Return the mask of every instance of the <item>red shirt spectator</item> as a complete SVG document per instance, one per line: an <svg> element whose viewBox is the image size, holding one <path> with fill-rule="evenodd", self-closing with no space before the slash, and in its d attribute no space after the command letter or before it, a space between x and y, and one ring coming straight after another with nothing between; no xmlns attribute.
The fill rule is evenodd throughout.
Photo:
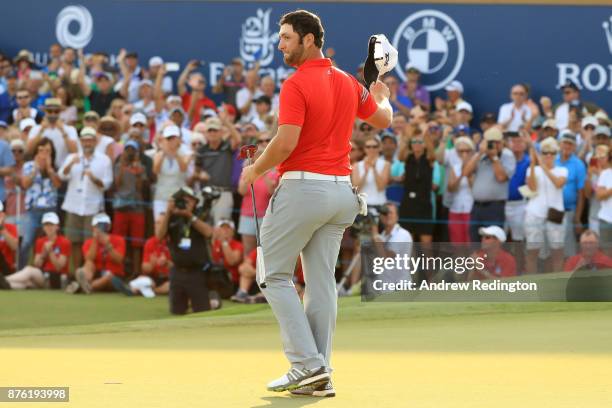
<svg viewBox="0 0 612 408"><path fill-rule="evenodd" d="M71 243L65 236L58 235L54 241L52 251L57 255L65 255L69 260L71 252ZM43 272L49 272L63 274L67 275L69 271L69 262L66 262L63 268L59 271L55 270L55 267L51 261L49 257L47 257L44 262L42 268ZM50 239L46 236L42 236L36 240L35 247L35 254L37 255L43 253L43 249L44 245Z"/></svg>
<svg viewBox="0 0 612 408"><path fill-rule="evenodd" d="M15 253L10 248L2 235L0 233L0 255L1 255L11 271L14 271L15 267ZM11 224L5 223L3 228L13 237L17 237L17 229L15 225Z"/></svg>
<svg viewBox="0 0 612 408"><path fill-rule="evenodd" d="M103 247L102 245L98 244L97 252L95 262L96 271L99 272L106 270L117 276L124 276L124 270L123 263L119 264L113 262L108 255L107 251ZM113 248L124 257L126 250L126 245L125 240L123 237L113 234L109 234L109 241ZM92 244L93 238L89 238L84 242L82 250L85 257L89 249Z"/></svg>
<svg viewBox="0 0 612 408"><path fill-rule="evenodd" d="M166 240L161 241L155 236L153 236L145 242L142 263L152 263L152 257L158 260L163 259L170 260L171 258ZM168 261L160 265L158 262L154 262L151 274L155 276L168 276L169 270Z"/></svg>
<svg viewBox="0 0 612 408"><path fill-rule="evenodd" d="M612 268L612 259L604 254L600 251L597 251L589 261L580 253L573 256L568 259L565 263L564 267L564 271L568 272L572 272L577 269L585 267L592 269L605 269Z"/></svg>
<svg viewBox="0 0 612 408"><path fill-rule="evenodd" d="M216 112L217 110L216 104L209 98L204 95L196 101L194 109L193 116L189 118L191 121L191 130L201 119L201 114L203 109L210 108ZM182 105L185 112L189 112L191 101L191 93L187 92L181 95Z"/></svg>
<svg viewBox="0 0 612 408"><path fill-rule="evenodd" d="M223 266L231 273L233 283L239 283L239 274L238 270L239 262L234 265L230 265L225 258L223 253L222 246L223 245L221 240L214 240L212 247L212 256L213 262L218 263L223 262ZM243 251L243 246L241 242L232 238L231 240L227 241L231 249L235 251L238 250L241 254Z"/></svg>
<svg viewBox="0 0 612 408"><path fill-rule="evenodd" d="M495 278L509 277L516 276L516 261L512 255L501 248L493 261L491 261L490 256L485 256L485 251L481 250L476 252L476 256L484 259L485 270L489 272ZM474 279L487 279L490 278L477 269L474 269Z"/></svg>
<svg viewBox="0 0 612 408"><path fill-rule="evenodd" d="M278 168L280 173L297 170L333 175L351 175L349 155L351 148L350 140L355 116L365 120L377 111L377 105L371 95L355 78L332 66L331 60L325 58L307 61L298 67L297 71L284 82L280 93L279 116L278 124L301 126L301 132L297 146L289 156Z"/></svg>

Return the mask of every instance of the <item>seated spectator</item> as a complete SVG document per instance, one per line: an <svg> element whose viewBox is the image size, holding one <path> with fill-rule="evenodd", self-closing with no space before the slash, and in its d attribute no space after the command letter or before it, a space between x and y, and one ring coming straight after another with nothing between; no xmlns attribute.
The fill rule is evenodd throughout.
<svg viewBox="0 0 612 408"><path fill-rule="evenodd" d="M142 274L132 280L126 285L121 278L117 276L113 276L112 281L114 288L128 296L141 294L145 297L153 297L156 295L167 295L170 289L169 274L170 269L173 265L166 239L160 241L155 235L145 241L141 268ZM162 220L158 220L155 224L159 224Z"/></svg>
<svg viewBox="0 0 612 408"><path fill-rule="evenodd" d="M255 236L256 232L255 216L252 203L250 186L244 183L241 178L238 185L238 191L243 197L241 205L240 220L238 232L241 236L245 255L251 252L256 246L256 240ZM260 227L270 199L278 183L279 175L276 169L272 169L257 179L253 185L256 203L258 224ZM259 149L255 157L257 158L263 151L271 140L268 133L261 135L258 143Z"/></svg>
<svg viewBox="0 0 612 408"><path fill-rule="evenodd" d="M59 168L70 153L76 153L78 149L78 136L75 128L64 124L59 118L61 103L57 98L49 98L45 100L44 110L46 114L41 124L32 128L29 134L26 149L27 155L32 155L35 153L34 149L40 140L45 137L49 139L53 142L56 154L54 166Z"/></svg>
<svg viewBox="0 0 612 408"><path fill-rule="evenodd" d="M239 303L249 303L250 298L249 293L255 281L257 261L257 250L255 248L251 250L238 267L239 279L238 291L230 298L231 301Z"/></svg>
<svg viewBox="0 0 612 408"><path fill-rule="evenodd" d="M128 252L131 259L132 273L137 276L140 272L141 251L145 237L145 210L144 193L149 187L147 170L140 156L140 146L135 140L128 140L125 145L125 150L117 159L114 166L113 234L125 237L130 245Z"/></svg>
<svg viewBox="0 0 612 408"><path fill-rule="evenodd" d="M95 152L96 132L94 128L82 128L80 141L82 152L69 155L58 172L60 179L68 182L66 194L61 208L66 212L65 225L65 234L72 244L73 263L75 267L81 266L81 254L80 247L85 239L91 236L90 226L93 215L98 213L104 206L104 191L111 187L113 179L112 170L112 164L108 156Z"/></svg>
<svg viewBox="0 0 612 408"><path fill-rule="evenodd" d="M474 269L468 273L468 280L475 280L492 279L506 277L511 277L516 275L516 262L512 255L503 249L503 244L506 240L506 235L503 229L498 226L494 225L493 226L485 227L478 229L481 236L481 249L472 254L472 258L484 258L484 270Z"/></svg>
<svg viewBox="0 0 612 408"><path fill-rule="evenodd" d="M587 270L612 269L612 258L604 254L599 247L599 237L597 233L589 229L587 229L581 234L579 243L580 245L580 252L572 257L568 258L565 263L563 270L567 272L573 272L577 270Z"/></svg>
<svg viewBox="0 0 612 408"><path fill-rule="evenodd" d="M364 145L365 155L364 159L356 164L353 168L352 177L352 184L357 187L361 193L367 193L367 201L369 206L381 206L387 202L386 191L390 176L390 164L381 155L381 143L379 137L376 136L368 138Z"/></svg>
<svg viewBox="0 0 612 408"><path fill-rule="evenodd" d="M472 242L478 242L479 229L481 226L496 225L503 227L505 220L505 204L508 198L508 183L515 171L516 160L511 151L503 146L503 136L501 131L494 127L487 130L484 135L484 141L480 143L478 151L464 167L463 174L468 177L474 174L474 180L472 188L474 203L470 217L471 222L470 229L470 237Z"/></svg>
<svg viewBox="0 0 612 408"><path fill-rule="evenodd" d="M463 173L463 169L470 160L474 152L474 144L470 138L463 136L455 140L455 149L462 162L455 163L449 170L447 190L451 193L452 199L448 219L449 225L448 225L450 241L454 243L466 243L470 242L469 230L470 220L470 214L474 202L471 185L473 181L473 176L467 178Z"/></svg>
<svg viewBox="0 0 612 408"><path fill-rule="evenodd" d="M153 161L153 172L157 179L153 204L154 218L157 220L166 209L168 201L174 192L186 185L188 174L187 174L189 159L179 151L181 145L180 134L180 129L174 125L168 125L163 129L162 134L163 138L160 143L160 149L155 155Z"/></svg>
<svg viewBox="0 0 612 408"><path fill-rule="evenodd" d="M61 289L63 281L67 278L68 272L68 265L70 256L71 244L66 238L59 234L59 228L60 221L58 216L53 212L48 212L42 217L42 221L44 236L37 239L35 247L35 254L33 264L25 267L19 271L12 274L6 277L5 289L32 289L48 287L52 289ZM0 273L0 289L3 289L2 279L4 279Z"/></svg>
<svg viewBox="0 0 612 408"><path fill-rule="evenodd" d="M95 292L113 290L112 279L113 276L124 277L124 268L123 264L126 248L125 241L122 236L111 234L111 220L109 216L103 213L99 213L94 216L91 222L92 230L92 237L86 240L83 245L82 250L85 261L84 265L76 270L76 282L72 282L67 288L68 293L75 293L80 289L83 293L88 294Z"/></svg>
<svg viewBox="0 0 612 408"><path fill-rule="evenodd" d="M223 265L226 271L230 273L231 279L234 286L231 291L228 297L234 292L239 283L240 277L238 271L238 267L243 257L243 247L241 242L235 238L235 227L233 221L226 219L222 219L217 223L213 234L212 243L212 261L217 264ZM225 297L222 292L222 297Z"/></svg>
<svg viewBox="0 0 612 408"><path fill-rule="evenodd" d="M542 156L537 154L534 147L530 147L530 166L527 172L527 185L531 191L537 193L529 199L526 207L525 226L527 246L526 269L527 273L537 273L537 266L538 254L546 241L551 250L550 259L552 264L544 271L549 272L557 272L561 270L563 259L564 233L563 219L564 215L563 196L563 189L568 177L568 169L555 165L555 157L560 149L555 139L549 138L541 142Z"/></svg>
<svg viewBox="0 0 612 408"><path fill-rule="evenodd" d="M4 206L0 200L0 274L9 275L15 271L15 257L18 246L17 227L13 224L6 223L6 215L4 211Z"/></svg>

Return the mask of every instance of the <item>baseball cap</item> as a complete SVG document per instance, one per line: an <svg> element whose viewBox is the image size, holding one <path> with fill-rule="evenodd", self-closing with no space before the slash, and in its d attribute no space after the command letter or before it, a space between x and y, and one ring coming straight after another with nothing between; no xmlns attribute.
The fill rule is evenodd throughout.
<svg viewBox="0 0 612 408"><path fill-rule="evenodd" d="M610 127L601 125L600 125L595 128L595 133L594 131L595 136L600 135L604 135L608 137L611 137L611 132Z"/></svg>
<svg viewBox="0 0 612 408"><path fill-rule="evenodd" d="M595 113L595 118L608 124L608 125L610 124L610 120L606 112L602 110L600 110Z"/></svg>
<svg viewBox="0 0 612 408"><path fill-rule="evenodd" d="M176 95L169 95L166 99L166 103L168 103L177 102L182 103L182 100L180 96Z"/></svg>
<svg viewBox="0 0 612 408"><path fill-rule="evenodd" d="M471 151L475 149L474 143L471 138L470 138L466 136L460 136L462 137L458 137L454 142L454 145L455 147L459 145L460 144L464 144L470 147Z"/></svg>
<svg viewBox="0 0 612 408"><path fill-rule="evenodd" d="M569 130L565 130L563 131L562 131L559 137L559 139L561 142L566 141L571 143L576 144L576 135L572 132Z"/></svg>
<svg viewBox="0 0 612 408"><path fill-rule="evenodd" d="M564 84L562 85L560 89L563 90L567 88L570 88L574 90L579 91L579 89L578 87L573 81L569 80Z"/></svg>
<svg viewBox="0 0 612 408"><path fill-rule="evenodd" d="M142 124L146 125L147 123L147 119L145 115L141 112L135 112L130 118L130 126L132 126L139 123Z"/></svg>
<svg viewBox="0 0 612 408"><path fill-rule="evenodd" d="M548 137L542 141L540 145L540 148L542 152L547 151L553 151L558 152L559 150L559 145L557 141L554 137Z"/></svg>
<svg viewBox="0 0 612 408"><path fill-rule="evenodd" d="M26 128L35 126L36 124L35 120L31 118L24 118L26 119L22 119L19 123L19 128L22 133Z"/></svg>
<svg viewBox="0 0 612 408"><path fill-rule="evenodd" d="M80 138L82 139L87 137L87 138L91 137L95 138L97 134L97 130L91 127L85 127L81 130L80 134Z"/></svg>
<svg viewBox="0 0 612 408"><path fill-rule="evenodd" d="M14 148L19 147L17 148L25 149L25 143L20 139L19 138L11 140L10 145L11 149Z"/></svg>
<svg viewBox="0 0 612 408"><path fill-rule="evenodd" d="M382 141L388 138L393 140L396 144L397 143L397 139L395 135L393 133L389 132L383 132L380 136L380 141Z"/></svg>
<svg viewBox="0 0 612 408"><path fill-rule="evenodd" d="M138 53L135 51L130 51L125 54L126 59L127 58L138 58Z"/></svg>
<svg viewBox="0 0 612 408"><path fill-rule="evenodd" d="M381 76L390 71L396 66L398 59L398 52L389 42L384 34L378 34L370 37L368 44L368 55L364 67L364 77L367 86L374 82Z"/></svg>
<svg viewBox="0 0 612 408"><path fill-rule="evenodd" d="M163 64L164 62L162 58L158 56L154 56L149 59L149 67L159 66Z"/></svg>
<svg viewBox="0 0 612 408"><path fill-rule="evenodd" d="M599 124L598 120L593 116L587 116L582 119L581 126L583 128L590 125L590 126L597 127Z"/></svg>
<svg viewBox="0 0 612 408"><path fill-rule="evenodd" d="M98 121L100 118L99 114L95 111L92 110L85 113L83 117L84 120L93 120Z"/></svg>
<svg viewBox="0 0 612 408"><path fill-rule="evenodd" d="M140 80L139 87L140 88L145 85L152 87L153 87L153 83L152 81L148 79L145 79L141 81Z"/></svg>
<svg viewBox="0 0 612 408"><path fill-rule="evenodd" d="M552 119L548 119L543 123L542 128L544 129L548 128L555 129L557 130L558 128L556 122L556 120L551 118Z"/></svg>
<svg viewBox="0 0 612 408"><path fill-rule="evenodd" d="M471 113L473 113L473 109L471 104L465 101L461 101L463 102L458 103L455 109L458 112L465 110Z"/></svg>
<svg viewBox="0 0 612 408"><path fill-rule="evenodd" d="M198 142L202 144L205 144L206 142L204 135L198 132L195 132L195 131L191 133L191 137L190 141L191 143Z"/></svg>
<svg viewBox="0 0 612 408"><path fill-rule="evenodd" d="M502 141L503 139L503 135L502 131L498 128L497 127L493 127L484 132L484 140L489 141Z"/></svg>
<svg viewBox="0 0 612 408"><path fill-rule="evenodd" d="M152 288L153 284L153 280L147 276L141 276L129 282L130 289L135 289L139 291L145 298L152 298L156 296Z"/></svg>
<svg viewBox="0 0 612 408"><path fill-rule="evenodd" d="M139 149L139 145L137 141L130 139L132 140L129 140L125 143L124 148L132 147L138 151Z"/></svg>
<svg viewBox="0 0 612 408"><path fill-rule="evenodd" d="M0 121L0 127L7 128L8 128L8 124L5 121L1 120Z"/></svg>
<svg viewBox="0 0 612 408"><path fill-rule="evenodd" d="M493 236L497 238L500 242L505 242L506 240L506 235L503 229L498 226L494 225L492 226L479 228L479 235L483 236L484 235Z"/></svg>
<svg viewBox="0 0 612 408"><path fill-rule="evenodd" d="M104 71L100 71L95 74L95 78L98 79L104 78L108 80L112 80L111 74L109 73Z"/></svg>
<svg viewBox="0 0 612 408"><path fill-rule="evenodd" d="M224 111L228 114L228 115L233 116L237 115L237 111L235 106L231 104L227 104L225 102L222 106Z"/></svg>
<svg viewBox="0 0 612 408"><path fill-rule="evenodd" d="M47 223L51 224L58 225L60 224L60 220L58 216L55 212L48 212L43 215L41 223L43 224L47 224Z"/></svg>
<svg viewBox="0 0 612 408"><path fill-rule="evenodd" d="M222 128L222 124L220 120L219 119L215 117L211 117L211 118L206 119L204 123L204 128L205 130L209 130L214 129L219 130Z"/></svg>
<svg viewBox="0 0 612 408"><path fill-rule="evenodd" d="M94 227L100 224L111 224L111 220L109 216L107 214L103 213L98 213L92 218L91 225Z"/></svg>
<svg viewBox="0 0 612 408"><path fill-rule="evenodd" d="M220 227L224 225L228 225L229 226L233 229L235 229L235 225L233 221L228 219L222 219L217 222L216 227Z"/></svg>
<svg viewBox="0 0 612 408"><path fill-rule="evenodd" d="M169 110L169 115L171 115L177 112L180 112L184 117L185 115L185 111L180 107L175 107Z"/></svg>
<svg viewBox="0 0 612 408"><path fill-rule="evenodd" d="M454 133L461 133L461 132L469 134L470 132L470 127L464 124L461 124L454 128Z"/></svg>
<svg viewBox="0 0 612 408"><path fill-rule="evenodd" d="M175 125L170 125L165 127L162 134L164 138L176 137L180 137L180 129Z"/></svg>
<svg viewBox="0 0 612 408"><path fill-rule="evenodd" d="M464 90L462 83L460 81L454 80L445 87L445 90L448 92L453 91L457 91L462 94L463 94Z"/></svg>
<svg viewBox="0 0 612 408"><path fill-rule="evenodd" d="M47 98L44 103L44 107L46 108L51 107L56 107L58 108L62 106L61 101L59 98Z"/></svg>

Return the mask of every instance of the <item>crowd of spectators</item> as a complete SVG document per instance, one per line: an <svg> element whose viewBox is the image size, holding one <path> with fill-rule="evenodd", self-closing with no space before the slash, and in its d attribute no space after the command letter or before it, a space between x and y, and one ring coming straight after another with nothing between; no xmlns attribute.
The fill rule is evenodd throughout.
<svg viewBox="0 0 612 408"><path fill-rule="evenodd" d="M260 222L280 178L273 170L254 183L257 214L253 209L248 186L241 182L242 163L237 154L243 144L257 144L261 152L276 132L280 87L285 78L260 77L258 63L247 67L239 57L230 61L215 86L209 87L198 60L188 62L175 82L161 57L151 57L145 64L134 51L120 50L114 65L106 52L89 53L52 44L47 66L36 66L30 51L22 50L14 57L0 54L0 270L13 288L51 286L76 291L70 277L79 271L90 285L80 291L112 290L114 277L126 280L147 277L154 281L146 295L167 293L167 274L173 264L164 241L155 236L155 224L166 211L169 198L181 187L190 186L197 196L210 185L221 193L212 206L209 223L214 226L210 257L226 268L236 289L232 299L246 303L254 295L255 220ZM499 107L478 106L485 113L476 118L462 83L456 80L447 85L444 94L433 97L420 82L420 70L408 64L405 83L393 74L382 79L389 88L394 117L390 129L376 129L359 120L355 121L351 154L353 184L368 195L368 204L375 209L390 203L402 229L409 232L405 239L416 242L480 242L483 237L501 238L499 232L483 234L484 229L497 225L504 232L503 241L526 243L528 260L514 267L517 273L542 271L538 257L550 261L544 270L561 270L564 258L576 259L579 235L588 228L588 236L606 245L612 237L612 168L610 164L611 122L605 110L582 99L580 90L572 81L561 86L560 94L533 100L529 85L519 82L509 90L510 101ZM343 240L342 261L358 246L348 232ZM363 82L363 65L353 74ZM137 294L139 284L130 285Z"/></svg>

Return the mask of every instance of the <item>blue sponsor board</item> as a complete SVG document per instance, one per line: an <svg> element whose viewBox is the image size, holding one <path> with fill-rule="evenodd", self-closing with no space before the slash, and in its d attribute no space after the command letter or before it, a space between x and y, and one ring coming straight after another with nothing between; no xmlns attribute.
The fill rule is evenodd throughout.
<svg viewBox="0 0 612 408"><path fill-rule="evenodd" d="M517 82L527 82L532 86L534 98L548 94L555 102L560 99L559 86L570 78L580 85L585 100L593 101L609 111L612 107L612 6L453 5L403 4L321 4L238 2L154 2L84 1L77 3L55 0L39 1L23 0L4 7L0 32L0 50L14 56L22 47L31 50L39 63L45 64L49 45L54 42L79 48L84 47L86 52L104 50L116 56L120 47L138 51L142 65L152 56L159 55L168 61L184 64L192 58L207 61L202 69L211 84L215 83L224 66L232 57L239 56L249 64L260 59L263 72L278 79L287 72L277 47L277 22L283 13L302 6L321 15L326 31L326 46L335 48L338 65L351 73L364 58L369 35L383 32L397 47L401 58L395 75L404 78L403 67L410 62L423 71L423 82L434 93L442 93L445 85L454 79L461 80L466 90L465 95L478 111L496 111L501 104L508 101L510 86Z"/></svg>

